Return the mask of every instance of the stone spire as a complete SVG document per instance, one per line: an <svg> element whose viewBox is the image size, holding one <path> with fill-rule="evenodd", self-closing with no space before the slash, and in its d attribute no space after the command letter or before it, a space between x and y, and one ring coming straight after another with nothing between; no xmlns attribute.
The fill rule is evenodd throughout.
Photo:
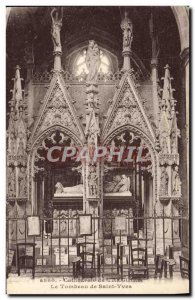
<svg viewBox="0 0 195 300"><path fill-rule="evenodd" d="M10 115L7 134L8 138L8 145L7 149L8 153L7 160L7 168L8 176L7 193L9 199L14 197L21 198L27 198L27 191L26 187L27 183L26 173L27 157L26 151L27 139L26 111L26 107L23 95L23 91L21 81L23 80L20 76L20 67L16 65L16 70L15 74L13 90L11 90L12 94L12 98L10 102Z"/></svg>
<svg viewBox="0 0 195 300"><path fill-rule="evenodd" d="M159 133L160 148L159 159L160 168L159 169L159 199L165 213L166 214L172 211L175 216L179 216L178 205L181 199L181 182L179 174L179 162L178 143L178 139L180 132L177 126L177 120L176 116L175 107L176 101L173 96L172 79L169 66L167 64L165 67L165 74L163 78L163 86L160 106L159 108L160 112ZM171 239L173 244L179 244L179 231L174 233L174 237L173 237L171 229L166 236L165 242L164 240L165 245L170 243ZM166 226L170 228L172 227L171 220L169 220Z"/></svg>
<svg viewBox="0 0 195 300"><path fill-rule="evenodd" d="M60 33L62 25L63 13L63 9L61 6L61 9L57 8L53 8L51 12L52 25L51 32L54 48L54 53L53 51L54 59L54 71L61 71L61 62L62 48L61 44Z"/></svg>
<svg viewBox="0 0 195 300"><path fill-rule="evenodd" d="M125 11L124 17L121 23L121 28L123 32L123 52L122 52L124 59L123 66L123 70L126 71L130 70L131 68L130 60L131 52L131 46L133 38L133 25L128 15L127 11Z"/></svg>
<svg viewBox="0 0 195 300"><path fill-rule="evenodd" d="M13 80L14 82L14 86L12 91L11 89L12 94L12 98L11 103L12 101L12 106L14 106L15 110L16 117L18 118L21 110L23 110L24 106L23 96L23 92L24 90L22 88L21 81L24 79L20 77L20 68L17 64L16 68L15 77Z"/></svg>
<svg viewBox="0 0 195 300"><path fill-rule="evenodd" d="M169 65L166 65L165 68L165 76L162 78L164 81L162 92L162 95L161 108L166 111L166 112L168 119L172 119L173 114L175 110L176 101L173 96L173 92L176 90L172 88L172 86L171 82L173 79L170 74L170 69Z"/></svg>
<svg viewBox="0 0 195 300"><path fill-rule="evenodd" d="M162 96L160 106L160 119L159 130L161 133L161 150L165 153L177 153L178 151L177 147L178 143L177 140L180 133L178 128L177 127L177 119L176 115L177 113L175 110L176 102L178 102L174 99L173 92L175 91L172 87L172 83L171 83L173 79L170 74L170 68L167 64L165 67L165 74L163 78L162 78L164 82L162 92Z"/></svg>

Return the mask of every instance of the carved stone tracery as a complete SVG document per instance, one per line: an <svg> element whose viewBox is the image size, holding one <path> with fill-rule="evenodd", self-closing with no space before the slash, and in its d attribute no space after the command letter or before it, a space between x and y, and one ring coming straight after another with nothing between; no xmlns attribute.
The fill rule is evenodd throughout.
<svg viewBox="0 0 195 300"><path fill-rule="evenodd" d="M116 76L112 74L106 76L99 72L100 60L100 51L95 41L90 41L86 58L86 62L89 72L87 76L84 72L81 77L76 79L66 72L60 74L59 54L62 50L60 38L60 32L62 24L62 13L58 15L58 9L54 8L51 13L52 23L52 37L54 45L54 59L59 68L54 68L53 75L45 73L42 79L46 81L51 80L49 88L42 107L40 116L32 129L30 140L28 140L24 114L25 106L23 102L20 77L17 69L13 94L13 100L17 111L11 113L8 132L8 197L29 197L33 203L32 185L35 175L39 172L44 171L45 154L49 148L48 140L52 145L56 145L55 134L60 128L61 139L59 145L83 145L87 141L87 146L93 151L102 138L103 145L114 144L119 140L125 141L124 134L125 130L131 131L133 136L140 136L149 146L150 152L149 157L152 162L152 166L146 166L147 171L151 171L153 177L154 201L158 202L158 198L181 197L181 184L178 171L179 160L178 147L178 141L179 133L175 109L176 101L173 96L169 67L166 66L163 91L159 108L159 125L157 121L158 136L154 136L151 125L143 110L142 100L137 91L136 75L130 67L131 46L133 38L133 26L126 12L120 26L123 31L123 51L124 61L123 72L119 71ZM102 162L84 162L82 165L83 182L82 186L84 205L84 211L90 213L93 209L98 216L98 205L103 199L103 185L105 193L113 190L117 192L130 191L130 179L122 173L120 180L124 183L117 188L108 184L114 182L108 182L104 185L102 181L104 170ZM75 113L73 103L69 96L65 81L86 81L86 125L84 133ZM109 110L105 126L101 133L99 121L99 108L98 85L101 81L121 80ZM156 59L158 58L157 42L153 43L153 53ZM27 177L27 169L22 166L22 159L26 162L28 149L28 181ZM122 215L128 215L128 211L123 211ZM65 188L57 186L65 193ZM17 169L14 168L14 162L17 162ZM157 143L159 153L155 150ZM53 216L57 216L57 211Z"/></svg>

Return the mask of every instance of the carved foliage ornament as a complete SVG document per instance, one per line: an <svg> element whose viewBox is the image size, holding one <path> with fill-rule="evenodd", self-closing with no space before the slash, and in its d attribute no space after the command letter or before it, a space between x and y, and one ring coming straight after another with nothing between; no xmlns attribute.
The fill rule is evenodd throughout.
<svg viewBox="0 0 195 300"><path fill-rule="evenodd" d="M45 109L45 113L43 113L36 130L35 135L37 135L37 132L41 132L48 128L49 127L56 125L60 125L66 127L75 132L78 132L78 127L71 112L68 104L60 87L58 83L57 83L54 88L50 96L49 100Z"/></svg>
<svg viewBox="0 0 195 300"><path fill-rule="evenodd" d="M140 128L141 128L145 133L148 127L139 107L131 90L130 89L129 85L126 85L126 89L125 90L121 95L118 104L115 109L113 116L113 121L109 124L112 124L110 131L110 132L114 130L114 129L123 125L130 124L134 125Z"/></svg>

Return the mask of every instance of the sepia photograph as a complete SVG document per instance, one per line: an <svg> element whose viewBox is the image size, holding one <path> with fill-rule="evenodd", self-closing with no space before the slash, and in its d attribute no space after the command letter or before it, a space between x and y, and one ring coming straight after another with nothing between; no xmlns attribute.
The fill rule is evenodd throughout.
<svg viewBox="0 0 195 300"><path fill-rule="evenodd" d="M6 294L11 295L70 295L164 295L190 295L190 191L189 187L190 173L190 135L190 90L189 86L190 74L190 8L185 6L6 6L6 244Z"/></svg>

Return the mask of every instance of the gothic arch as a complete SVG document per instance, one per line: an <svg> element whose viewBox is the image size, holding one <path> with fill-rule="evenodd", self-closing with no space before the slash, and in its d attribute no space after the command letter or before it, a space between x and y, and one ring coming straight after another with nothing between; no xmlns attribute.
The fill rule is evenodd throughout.
<svg viewBox="0 0 195 300"><path fill-rule="evenodd" d="M136 127L129 124L127 124L117 128L107 135L103 141L103 145L109 145L109 144L117 135L121 134L125 131L128 130L134 133L135 133L145 141L148 147L151 154L153 166L153 204L158 201L158 168L159 162L158 164L159 159L158 158L158 154L156 150L155 149L155 145L149 137L142 131Z"/></svg>
<svg viewBox="0 0 195 300"><path fill-rule="evenodd" d="M180 38L181 52L183 52L183 50L189 47L189 12L187 7L183 6L172 6L171 8L176 21L179 33Z"/></svg>
<svg viewBox="0 0 195 300"><path fill-rule="evenodd" d="M50 134L53 132L55 132L57 130L61 131L68 135L77 145L81 146L83 144L79 137L69 129L68 128L61 125L55 125L50 127L41 133L33 142L30 147L30 152L34 150L40 142Z"/></svg>
<svg viewBox="0 0 195 300"><path fill-rule="evenodd" d="M63 133L72 139L76 146L82 146L82 143L80 139L71 131L68 128L58 125L54 126L51 126L51 127L47 129L38 136L30 147L28 157L28 163L27 161L28 169L28 195L28 199L31 203L32 207L32 213L34 213L35 201L36 201L33 193L33 181L35 173L34 167L35 161L35 155L39 145L48 137L52 135L51 134L56 132L57 130Z"/></svg>

